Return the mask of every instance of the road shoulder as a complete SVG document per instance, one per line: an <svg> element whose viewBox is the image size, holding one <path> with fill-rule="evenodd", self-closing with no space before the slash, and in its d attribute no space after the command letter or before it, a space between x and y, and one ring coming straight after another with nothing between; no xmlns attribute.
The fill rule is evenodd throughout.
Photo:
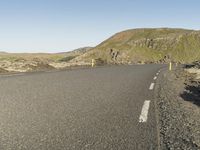
<svg viewBox="0 0 200 150"><path fill-rule="evenodd" d="M182 96L185 90L186 77L182 69L180 68L170 72L166 70L167 69L163 70L157 81L155 88L155 92L156 106L158 114L158 121L160 141L160 145L161 149L190 149L195 150L200 149L200 128L199 126L200 122L199 120L200 116L200 112L199 107L195 104L185 100Z"/></svg>

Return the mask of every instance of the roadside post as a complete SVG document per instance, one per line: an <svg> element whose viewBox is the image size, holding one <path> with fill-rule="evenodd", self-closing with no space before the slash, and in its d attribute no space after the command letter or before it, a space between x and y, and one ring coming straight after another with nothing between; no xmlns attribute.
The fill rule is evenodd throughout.
<svg viewBox="0 0 200 150"><path fill-rule="evenodd" d="M170 61L169 65L169 69L171 72L172 68L172 63Z"/></svg>
<svg viewBox="0 0 200 150"><path fill-rule="evenodd" d="M95 60L93 58L92 61L91 65L93 68L95 64Z"/></svg>

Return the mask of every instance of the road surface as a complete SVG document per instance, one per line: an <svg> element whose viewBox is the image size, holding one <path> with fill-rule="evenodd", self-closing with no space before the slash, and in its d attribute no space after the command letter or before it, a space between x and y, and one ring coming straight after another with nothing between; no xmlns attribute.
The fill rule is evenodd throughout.
<svg viewBox="0 0 200 150"><path fill-rule="evenodd" d="M104 150L123 150L127 149L134 150L153 150L158 149L158 138L155 109L154 104L154 96L153 88L156 83L156 73L164 66L158 65L136 65L132 66L121 66L79 69L68 71L45 72L9 75L0 75L0 150L16 150L20 149L35 150L60 150L64 149L75 150Z"/></svg>

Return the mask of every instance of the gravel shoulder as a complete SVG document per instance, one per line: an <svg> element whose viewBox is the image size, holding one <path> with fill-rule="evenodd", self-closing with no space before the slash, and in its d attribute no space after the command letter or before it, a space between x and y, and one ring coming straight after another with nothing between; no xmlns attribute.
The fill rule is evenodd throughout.
<svg viewBox="0 0 200 150"><path fill-rule="evenodd" d="M155 88L155 96L157 109L159 113L158 120L159 124L160 138L160 143L161 149L166 150L171 149L178 150L176 149L193 150L200 150L200 104L200 94L199 81L195 80L191 74L186 73L182 67L179 67L174 70L170 72L166 69L163 69L161 74L158 79L157 84Z"/></svg>

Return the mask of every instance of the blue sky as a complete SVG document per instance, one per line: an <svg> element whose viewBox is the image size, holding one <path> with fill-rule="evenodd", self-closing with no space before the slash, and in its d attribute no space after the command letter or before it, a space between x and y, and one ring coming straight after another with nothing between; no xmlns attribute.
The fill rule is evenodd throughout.
<svg viewBox="0 0 200 150"><path fill-rule="evenodd" d="M46 0L0 0L0 51L15 52L59 52L66 51L85 46L95 46L115 33L124 30L133 28L154 27L174 27L179 28L200 29L200 0L121 0Z"/></svg>

